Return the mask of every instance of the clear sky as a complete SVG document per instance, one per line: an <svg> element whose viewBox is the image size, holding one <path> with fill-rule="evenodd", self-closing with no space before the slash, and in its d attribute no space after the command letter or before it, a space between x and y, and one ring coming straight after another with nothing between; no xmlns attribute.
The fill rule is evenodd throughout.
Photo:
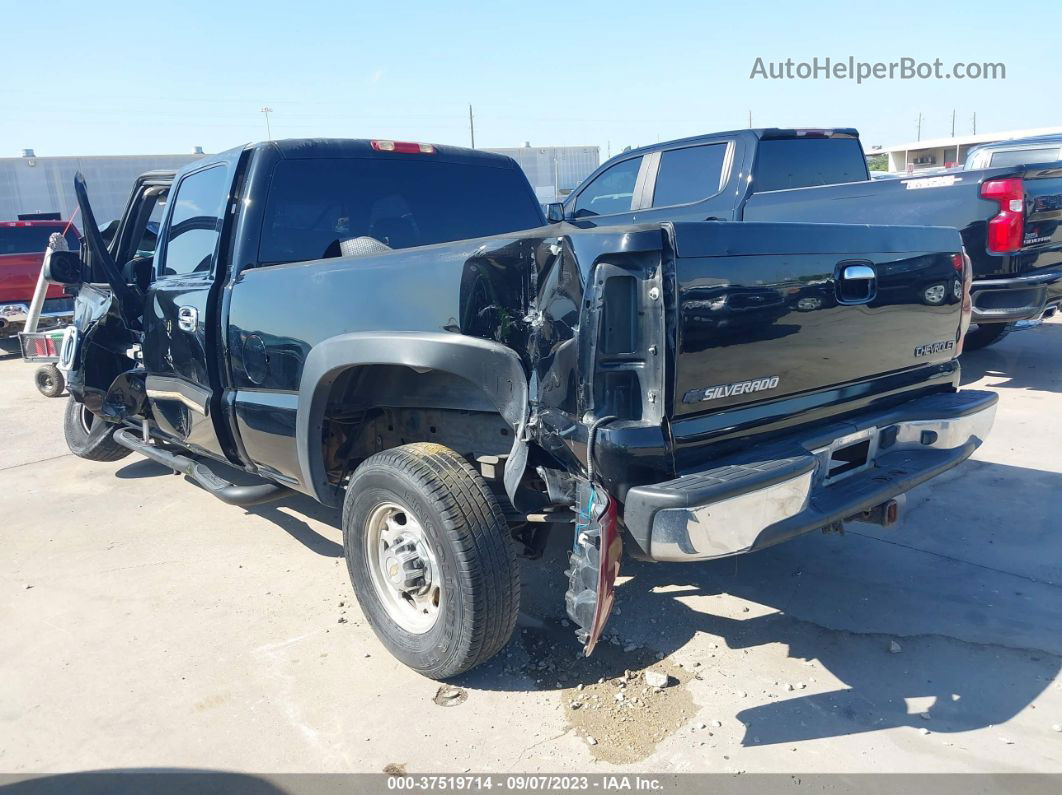
<svg viewBox="0 0 1062 795"><path fill-rule="evenodd" d="M915 140L917 115L923 114L922 138L949 136L954 108L957 133L968 133L976 111L978 132L1061 125L1062 2L1001 3L997 0L838 2L665 2L462 2L288 0L282 3L173 2L4 2L0 41L6 79L0 82L0 156L16 156L30 146L40 155L184 153L199 145L213 152L266 136L262 106L269 105L273 137L327 136L380 137L468 145L468 103L474 105L476 141L479 146L600 145L602 154L674 137L747 126L750 110L754 126L856 126L867 146ZM750 80L755 59L803 61L814 57L870 61L923 60L1006 63L1006 80L954 80Z"/></svg>

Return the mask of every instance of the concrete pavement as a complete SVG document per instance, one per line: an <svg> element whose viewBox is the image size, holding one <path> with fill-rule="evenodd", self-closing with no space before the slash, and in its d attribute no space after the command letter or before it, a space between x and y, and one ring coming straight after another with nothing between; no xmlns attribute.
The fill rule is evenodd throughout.
<svg viewBox="0 0 1062 795"><path fill-rule="evenodd" d="M41 772L158 766L255 772L380 771L392 764L411 772L512 771L866 771L1062 771L1062 628L1062 323L1055 321L964 357L964 381L1000 392L1001 402L993 435L969 463L912 493L903 523L889 531L857 524L842 536L814 534L757 554L696 566L626 563L610 642L585 663L563 621L563 538L554 538L544 561L525 563L521 627L503 656L454 682L468 697L453 707L436 704L438 685L401 667L378 644L352 598L334 513L301 496L249 510L224 505L189 482L135 456L107 465L68 456L60 427L64 400L41 398L32 386L32 368L14 357L0 358L0 498L4 507L0 543L0 772ZM632 705L629 720L603 719L603 707L627 669L668 672L674 683L642 713Z"/></svg>

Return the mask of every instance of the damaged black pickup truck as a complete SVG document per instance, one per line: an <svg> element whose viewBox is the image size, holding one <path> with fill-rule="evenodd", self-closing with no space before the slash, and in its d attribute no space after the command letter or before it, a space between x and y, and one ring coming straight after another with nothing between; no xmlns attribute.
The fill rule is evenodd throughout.
<svg viewBox="0 0 1062 795"><path fill-rule="evenodd" d="M54 252L45 275L76 293L75 325L64 339L62 358L71 394L64 428L71 451L90 460L116 460L134 450L185 474L229 504L248 505L299 491L341 509L346 562L363 611L383 643L401 661L429 677L450 677L489 658L504 646L514 627L521 592L517 554L537 556L549 531L572 536L566 607L589 654L609 615L622 552L659 561L701 561L750 551L849 520L894 523L902 493L962 462L983 441L993 422L995 394L957 390L959 346L969 317L970 267L954 229L720 222L660 223L581 229L567 223L547 225L526 179L511 159L472 150L388 141L294 140L255 144L201 159L175 175L147 175L138 181L124 219L108 246L100 239L82 179L76 183L87 233L81 255ZM922 302L917 287L930 279L949 286L939 306ZM215 462L242 470L251 484L233 485ZM153 252L144 232L154 216L162 218Z"/></svg>

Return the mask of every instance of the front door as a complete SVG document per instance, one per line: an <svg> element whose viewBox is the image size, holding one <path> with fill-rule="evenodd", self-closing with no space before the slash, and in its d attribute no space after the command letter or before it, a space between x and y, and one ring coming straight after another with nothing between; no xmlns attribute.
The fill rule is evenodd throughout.
<svg viewBox="0 0 1062 795"><path fill-rule="evenodd" d="M212 416L217 410L211 373L215 372L216 330L209 321L218 283L217 262L223 222L231 182L230 163L213 164L183 176L170 193L169 206L155 257L154 280L146 296L144 315L144 356L147 392L159 430L188 446L224 458L224 454Z"/></svg>

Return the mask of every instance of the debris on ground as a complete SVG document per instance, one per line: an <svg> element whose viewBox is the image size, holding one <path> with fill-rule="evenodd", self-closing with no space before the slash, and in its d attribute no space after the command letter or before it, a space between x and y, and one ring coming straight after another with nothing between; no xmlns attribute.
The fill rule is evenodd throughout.
<svg viewBox="0 0 1062 795"><path fill-rule="evenodd" d="M522 633L520 640L527 655L521 671L536 682L542 679L542 672L548 668L551 672L540 686L549 687L557 683L561 706L569 723L586 742L594 758L616 764L632 764L650 756L661 741L687 726L696 713L692 698L685 685L694 677L669 659L659 660L657 651L614 636L598 644L592 657L584 657L572 632L563 628L558 620Z"/></svg>
<svg viewBox="0 0 1062 795"><path fill-rule="evenodd" d="M455 706L466 701L468 696L467 691L459 687L448 685L442 685L438 689L433 699L435 704L446 707Z"/></svg>
<svg viewBox="0 0 1062 795"><path fill-rule="evenodd" d="M648 670L644 672L644 680L648 686L658 688L664 688L668 686L670 679L667 674L653 670Z"/></svg>

